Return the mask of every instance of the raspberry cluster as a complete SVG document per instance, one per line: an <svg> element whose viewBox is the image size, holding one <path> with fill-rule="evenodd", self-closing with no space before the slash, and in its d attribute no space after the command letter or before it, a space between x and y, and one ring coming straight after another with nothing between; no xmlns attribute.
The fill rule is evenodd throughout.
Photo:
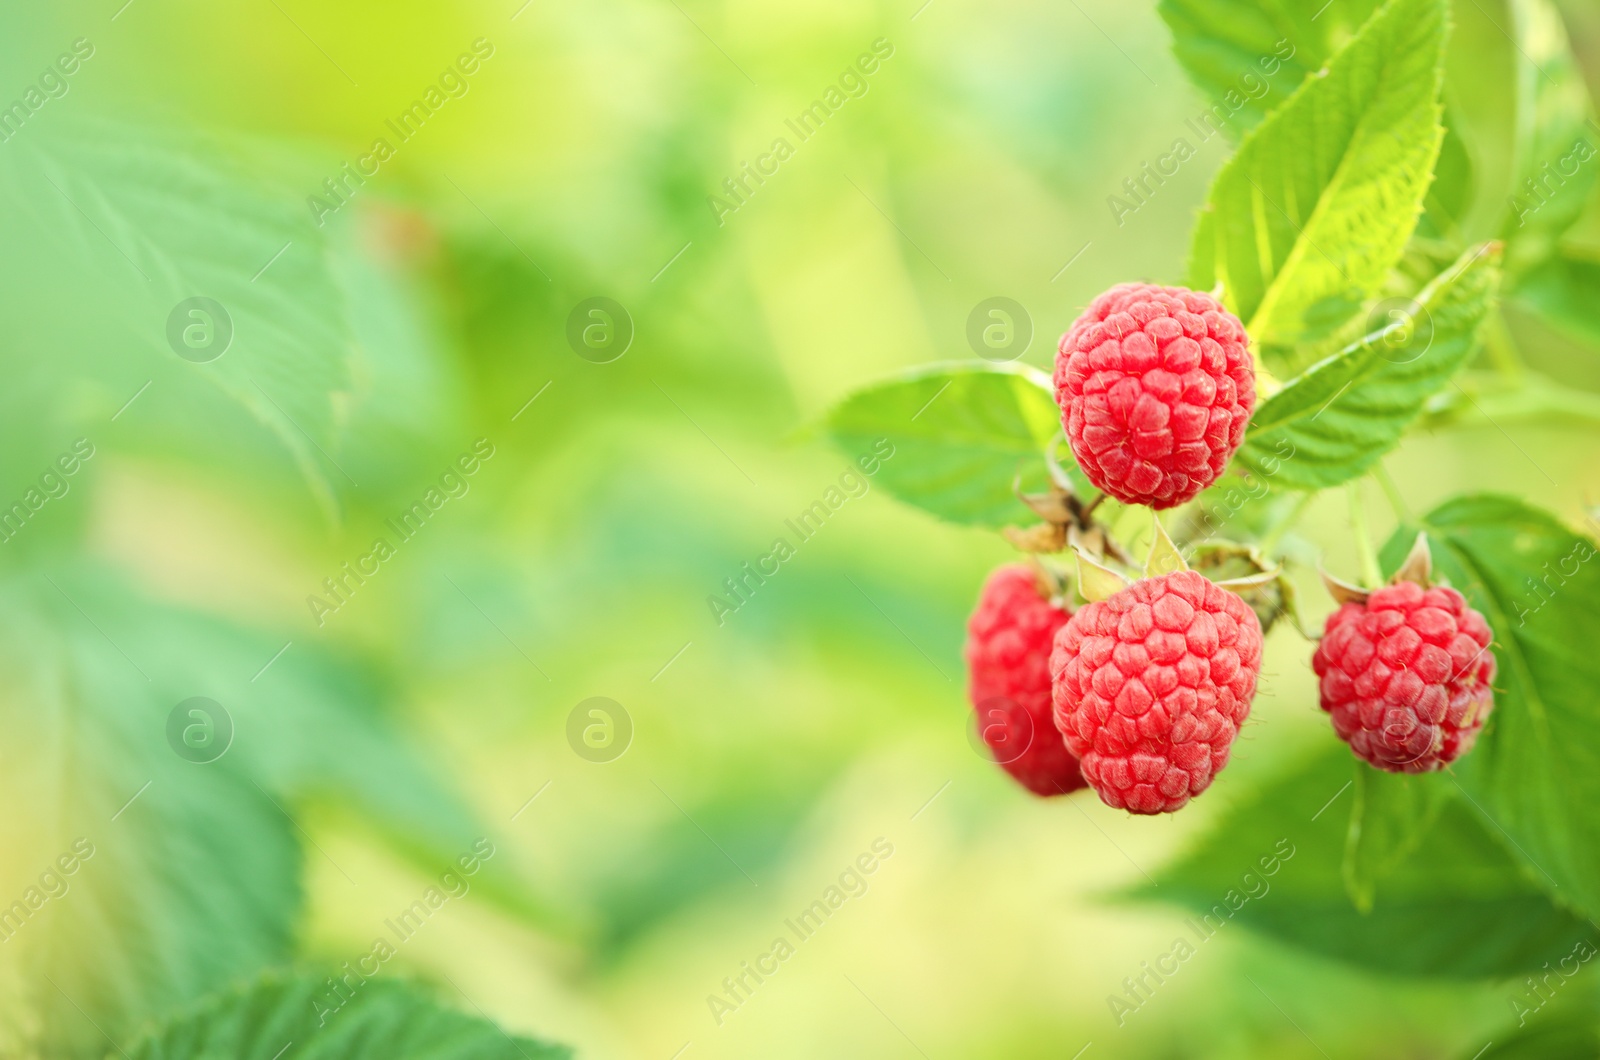
<svg viewBox="0 0 1600 1060"><path fill-rule="evenodd" d="M1331 716L1335 733L1349 744L1355 754L1375 767L1392 772L1417 773L1440 769L1471 749L1493 705L1492 683L1497 664L1489 647L1493 636L1486 621L1453 587L1426 588L1405 580L1372 592L1364 602L1346 602L1327 620L1323 639L1313 657L1313 669L1319 678L1320 704Z"/></svg>
<svg viewBox="0 0 1600 1060"><path fill-rule="evenodd" d="M969 670L969 698L976 712L979 731L998 763L1031 792L1041 796L1065 794L1085 787L1077 759L1070 753L1052 721L1048 658L1056 633L1069 619L1069 612L1052 605L1042 593L1035 572L1024 564L1011 564L998 569L988 578L969 622L966 654Z"/></svg>
<svg viewBox="0 0 1600 1060"><path fill-rule="evenodd" d="M1061 339L1053 379L1068 441L1080 468L1095 486L1125 503L1164 509L1189 501L1218 478L1243 440L1255 403L1254 369L1243 324L1209 295L1176 287L1123 283L1097 298Z"/></svg>
<svg viewBox="0 0 1600 1060"><path fill-rule="evenodd" d="M1146 579L1076 612L1057 635L1050 662L1056 723L1070 751L1080 758L1084 776L1106 803L1141 815L1174 811L1205 790L1228 760L1231 745L1250 708L1261 660L1262 640L1258 619L1244 600L1191 570Z"/></svg>
<svg viewBox="0 0 1600 1060"><path fill-rule="evenodd" d="M1137 814L1173 812L1207 789L1226 762L1254 695L1261 666L1263 633L1257 610L1232 588L1249 593L1269 616L1288 606L1289 587L1252 552L1237 545L1229 556L1245 555L1247 574L1217 583L1190 569L1157 519L1145 578L1132 582L1096 558L1131 567L1126 553L1091 516L1096 505L1058 484L1054 493L1023 497L1046 525L1007 536L1024 551L1078 550L1078 593L1088 602L1074 613L1052 602L1028 566L1001 567L987 581L968 627L969 692L983 736L996 760L1033 793L1052 796L1091 786L1106 804ZM1124 283L1098 297L1060 340L1053 382L1068 443L1081 470L1097 488L1125 504L1164 509L1188 502L1218 479L1241 444L1255 405L1255 373L1247 335L1239 320L1210 295L1174 287ZM1340 604L1313 656L1322 708L1357 756L1382 770L1412 773L1440 769L1471 749L1493 706L1492 631L1454 588L1433 585L1426 536L1422 535L1390 585L1373 591L1327 579Z"/></svg>

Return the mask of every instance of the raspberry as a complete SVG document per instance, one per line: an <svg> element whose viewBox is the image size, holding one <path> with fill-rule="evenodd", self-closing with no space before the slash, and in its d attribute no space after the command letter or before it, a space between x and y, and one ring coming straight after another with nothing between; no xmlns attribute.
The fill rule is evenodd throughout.
<svg viewBox="0 0 1600 1060"><path fill-rule="evenodd" d="M1402 581L1371 592L1364 602L1346 602L1327 619L1324 635L1313 657L1313 668L1319 678L1321 707L1331 715L1334 730L1362 760L1389 772L1416 773L1438 770L1470 750L1494 704L1491 683L1497 667L1489 648L1493 636L1485 619L1453 588Z"/></svg>
<svg viewBox="0 0 1600 1060"><path fill-rule="evenodd" d="M1175 287L1123 283L1097 298L1061 339L1053 380L1069 444L1080 467L1095 486L1125 503L1164 509L1189 501L1218 478L1243 440L1255 403L1254 369L1243 324L1209 295Z"/></svg>
<svg viewBox="0 0 1600 1060"><path fill-rule="evenodd" d="M1068 752L1051 720L1050 683L1047 661L1055 632L1069 620L1069 613L1050 604L1041 593L1033 571L1023 564L1000 567L988 578L968 625L966 652L969 668L969 692L983 737L999 763L1028 790L1040 796L1065 794L1086 786L1075 758Z"/></svg>
<svg viewBox="0 0 1600 1060"><path fill-rule="evenodd" d="M1231 746L1249 709L1261 663L1262 636L1256 615L1241 597L1212 583L1199 573L1186 570L1142 580L1102 601L1081 607L1057 633L1050 663L1053 680L1054 719L1070 751L1080 757L1084 777L1108 805L1143 814L1174 812L1207 788L1228 760Z"/></svg>

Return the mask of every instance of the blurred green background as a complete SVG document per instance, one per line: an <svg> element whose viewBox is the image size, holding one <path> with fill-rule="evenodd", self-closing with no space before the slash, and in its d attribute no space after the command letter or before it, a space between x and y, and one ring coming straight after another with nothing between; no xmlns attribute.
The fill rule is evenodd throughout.
<svg viewBox="0 0 1600 1060"><path fill-rule="evenodd" d="M1226 774L1181 816L1135 820L1087 798L1032 800L973 749L960 652L966 616L986 571L1014 554L997 536L941 525L873 490L849 503L721 623L707 603L851 465L807 428L842 393L881 374L931 361L973 359L967 315L985 297L1015 298L1032 317L1026 363L1048 368L1056 339L1092 297L1116 281L1180 281L1194 212L1231 145L1216 135L1121 223L1107 203L1208 106L1172 58L1170 33L1150 3L607 3L313 4L297 1L104 0L7 11L0 42L0 101L22 96L78 40L93 52L0 146L5 203L0 502L20 501L81 437L94 453L0 548L5 703L1 899L8 903L80 835L97 847L70 887L0 948L1 1044L23 1057L44 1027L91 1053L127 1042L143 1021L274 964L350 962L481 836L495 849L468 895L443 907L381 973L433 982L448 1005L595 1057L1471 1056L1513 1018L1521 983L1419 983L1376 976L1225 929L1121 1027L1106 1000L1172 944L1186 913L1107 897L1143 883L1220 813L1327 733L1302 637L1284 624L1270 636L1262 690ZM1387 464L1415 511L1469 488L1515 493L1575 523L1600 490L1593 434L1546 417L1417 434ZM1492 123L1507 120L1511 53L1499 0L1459 3L1450 89ZM720 1023L708 1002L879 838L892 847L866 886ZM195 695L220 703L234 730L226 755L202 767L175 754L165 727L173 706ZM1600 388L1595 350L1511 314L1528 361L1578 394ZM235 329L226 354L197 364L168 344L168 315L195 295L221 301ZM566 338L573 308L599 295L625 308L634 337L609 364L581 358ZM1350 575L1356 564L1341 497L1321 497L1288 548ZM568 735L575 707L597 695L622 705L632 733L620 758L590 762ZM409 541L387 527L481 439L493 452ZM807 140L787 126L880 39L876 72ZM404 143L389 128L477 40L478 68ZM794 152L721 222L709 199L781 136ZM395 150L321 225L309 200L383 137ZM396 547L335 612L307 603L382 536ZM1600 80L1600 15L1574 0L1564 13L1591 87ZM1505 182L1503 148L1470 144L1483 187ZM1309 624L1330 608L1311 575L1301 584ZM1490 233L1504 201L1485 196L1478 228ZM1344 829L1336 812L1303 827Z"/></svg>

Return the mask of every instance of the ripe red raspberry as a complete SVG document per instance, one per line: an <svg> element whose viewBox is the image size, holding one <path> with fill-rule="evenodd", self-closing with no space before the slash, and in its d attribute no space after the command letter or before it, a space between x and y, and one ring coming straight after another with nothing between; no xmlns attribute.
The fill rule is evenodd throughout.
<svg viewBox="0 0 1600 1060"><path fill-rule="evenodd" d="M1440 769L1470 749L1493 706L1492 684L1497 662L1488 648L1493 637L1487 622L1453 587L1426 588L1406 580L1371 592L1365 603L1346 602L1327 619L1324 635L1313 657L1313 667L1320 680L1320 706L1331 715L1334 730L1365 762L1391 772L1418 773Z"/></svg>
<svg viewBox="0 0 1600 1060"><path fill-rule="evenodd" d="M1243 440L1255 403L1254 369L1243 324L1209 295L1176 287L1123 283L1097 298L1061 339L1053 380L1069 444L1080 467L1093 484L1124 503L1164 509L1189 501L1218 478Z"/></svg>
<svg viewBox="0 0 1600 1060"><path fill-rule="evenodd" d="M1033 570L1015 563L996 570L987 580L968 625L966 652L969 668L969 695L978 717L979 730L1000 765L1035 795L1048 796L1068 793L1086 786L1075 758L1068 752L1051 719L1050 681L1047 663L1055 632L1069 619L1069 613L1054 606L1042 595Z"/></svg>
<svg viewBox="0 0 1600 1060"><path fill-rule="evenodd" d="M1241 597L1212 583L1195 571L1181 571L1139 581L1105 600L1079 609L1057 634L1050 662L1053 679L1054 718L1071 752L1079 756L1084 776L1108 805L1143 814L1174 812L1207 788L1228 760L1231 745L1248 713L1261 663L1262 636L1256 615Z"/></svg>

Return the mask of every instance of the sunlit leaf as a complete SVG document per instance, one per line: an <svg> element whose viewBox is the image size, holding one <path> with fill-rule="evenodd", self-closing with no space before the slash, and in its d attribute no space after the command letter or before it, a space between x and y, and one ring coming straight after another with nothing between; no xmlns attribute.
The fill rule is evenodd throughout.
<svg viewBox="0 0 1600 1060"><path fill-rule="evenodd" d="M1346 44L1377 7L1379 0L1334 0L1321 6L1282 0L1162 0L1157 9L1172 32L1174 52L1209 107L1196 119L1205 128L1218 127L1234 139L1253 127Z"/></svg>
<svg viewBox="0 0 1600 1060"><path fill-rule="evenodd" d="M945 365L921 369L856 391L828 413L823 426L835 444L852 457L877 455L882 459L873 481L896 497L952 522L989 528L1034 521L1034 517L1016 498L1015 489L1037 493L1049 484L1044 454L1060 427L1060 417L1046 376L1026 366Z"/></svg>
<svg viewBox="0 0 1600 1060"><path fill-rule="evenodd" d="M1439 97L1447 22L1444 0L1390 0L1329 64L1325 74L1307 80L1291 99L1251 132L1214 182L1193 239L1189 286L1206 290L1220 284L1224 303L1240 316L1270 368L1291 368L1303 357L1298 348L1328 336L1353 315L1386 278L1415 227L1442 138Z"/></svg>
<svg viewBox="0 0 1600 1060"><path fill-rule="evenodd" d="M1413 298L1381 303L1371 318L1377 329L1363 340L1308 368L1258 408L1238 460L1280 486L1297 489L1328 488L1361 475L1398 442L1406 427L1421 413L1428 398L1445 386L1476 350L1479 328L1494 303L1498 284L1499 247L1491 244L1472 249Z"/></svg>

